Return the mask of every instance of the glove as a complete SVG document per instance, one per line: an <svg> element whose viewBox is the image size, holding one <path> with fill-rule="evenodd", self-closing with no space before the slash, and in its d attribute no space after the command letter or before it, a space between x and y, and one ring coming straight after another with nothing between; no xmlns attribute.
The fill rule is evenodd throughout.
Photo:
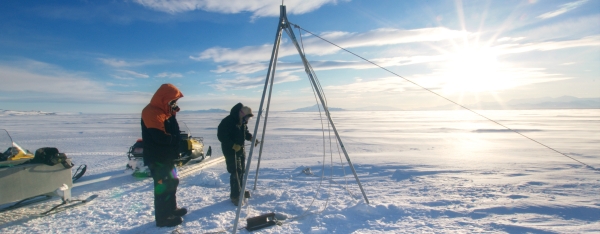
<svg viewBox="0 0 600 234"><path fill-rule="evenodd" d="M256 139L254 147L255 146L256 148L257 145L261 143L258 139Z"/></svg>
<svg viewBox="0 0 600 234"><path fill-rule="evenodd" d="M232 148L232 150L233 148L235 152L237 152L241 150L242 146L238 145L239 144L234 144Z"/></svg>

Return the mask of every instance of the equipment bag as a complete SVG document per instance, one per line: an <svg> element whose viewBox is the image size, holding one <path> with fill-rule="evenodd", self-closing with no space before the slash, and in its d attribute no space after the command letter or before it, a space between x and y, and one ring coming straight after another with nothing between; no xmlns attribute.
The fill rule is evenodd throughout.
<svg viewBox="0 0 600 234"><path fill-rule="evenodd" d="M36 151L34 157L31 161L31 163L44 163L44 164L52 166L60 163L61 164L66 168L70 168L74 165L70 160L64 153L60 153L57 148L51 147L44 147L37 150Z"/></svg>
<svg viewBox="0 0 600 234"><path fill-rule="evenodd" d="M275 213L269 213L250 218L247 218L247 223L246 230L251 231L252 231L256 230L275 225L281 225L281 222L278 221L276 217Z"/></svg>

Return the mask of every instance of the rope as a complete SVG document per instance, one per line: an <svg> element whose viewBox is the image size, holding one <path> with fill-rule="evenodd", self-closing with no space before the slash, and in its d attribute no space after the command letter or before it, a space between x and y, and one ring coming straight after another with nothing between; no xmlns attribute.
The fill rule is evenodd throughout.
<svg viewBox="0 0 600 234"><path fill-rule="evenodd" d="M542 143L523 134L504 125L481 114L469 108L439 94L406 78L375 63L363 57L340 46L317 35L303 28L298 25L288 22L289 24L310 34L324 41L345 51L353 55L386 71L415 85L433 94L465 109L488 120L497 124L532 141L547 148L573 160L593 170L600 171L600 168L595 168L570 156Z"/></svg>
<svg viewBox="0 0 600 234"><path fill-rule="evenodd" d="M323 181L324 177L325 165L326 148L325 147L325 134L323 120L321 112L321 108L318 104L316 93L320 91L311 85L312 91L313 91L313 95L317 104L322 129L323 151L323 152L322 175L321 175L319 183L316 192L307 209L300 215L296 217L289 219L291 220L303 217L309 212L309 208L312 207L320 191ZM291 36L290 32L287 31L292 29L286 28L286 34L287 32L289 36ZM302 37L299 38L301 39L303 54L304 52L304 47L302 41ZM302 172L306 174L309 174L303 170ZM311 175L313 173L309 171ZM312 74L312 67L311 69L310 68ZM324 209L328 206L326 205ZM328 204L328 201L325 203ZM329 125L328 123L328 127L329 129Z"/></svg>

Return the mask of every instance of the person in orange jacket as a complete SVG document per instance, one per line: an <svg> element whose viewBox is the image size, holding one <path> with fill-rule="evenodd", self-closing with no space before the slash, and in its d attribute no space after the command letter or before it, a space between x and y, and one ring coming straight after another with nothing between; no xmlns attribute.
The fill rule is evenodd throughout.
<svg viewBox="0 0 600 234"><path fill-rule="evenodd" d="M179 181L175 167L174 160L179 157L180 129L175 117L178 110L177 101L184 96L178 88L171 84L163 84L158 89L153 96L149 104L143 109L141 119L141 124L143 144L143 154L144 164L149 167L154 183L154 201L156 226L163 227L170 227L180 225L183 221L182 216L187 213L187 208L177 208L176 197L176 192Z"/></svg>

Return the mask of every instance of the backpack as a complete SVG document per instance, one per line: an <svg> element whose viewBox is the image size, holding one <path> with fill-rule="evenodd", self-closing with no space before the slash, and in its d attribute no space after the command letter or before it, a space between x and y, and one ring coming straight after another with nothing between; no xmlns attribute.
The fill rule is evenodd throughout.
<svg viewBox="0 0 600 234"><path fill-rule="evenodd" d="M60 163L61 164L66 168L70 168L74 165L70 160L64 153L60 153L57 148L51 147L44 147L37 150L36 151L34 157L31 161L31 163L44 163L44 164L52 166Z"/></svg>

